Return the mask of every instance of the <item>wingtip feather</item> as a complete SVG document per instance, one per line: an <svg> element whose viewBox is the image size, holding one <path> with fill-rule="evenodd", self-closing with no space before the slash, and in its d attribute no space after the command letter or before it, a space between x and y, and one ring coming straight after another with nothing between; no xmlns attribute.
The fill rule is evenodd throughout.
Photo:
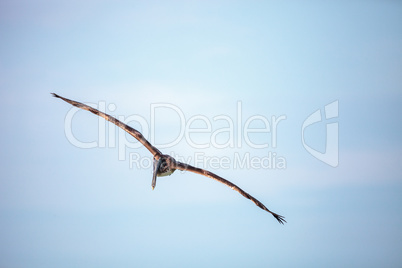
<svg viewBox="0 0 402 268"><path fill-rule="evenodd" d="M272 215L276 218L277 221L281 224L287 223L283 216L273 213Z"/></svg>

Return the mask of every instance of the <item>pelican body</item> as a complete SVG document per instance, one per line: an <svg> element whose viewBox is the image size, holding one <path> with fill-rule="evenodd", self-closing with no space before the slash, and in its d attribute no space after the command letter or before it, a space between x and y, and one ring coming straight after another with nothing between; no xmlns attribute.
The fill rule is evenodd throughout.
<svg viewBox="0 0 402 268"><path fill-rule="evenodd" d="M213 179L224 184L234 190L238 192L246 198L249 199L259 207L273 215L279 223L284 224L285 220L284 217L269 210L259 201L236 185L225 179L209 171L176 161L172 156L163 154L147 140L145 138L139 131L123 123L117 119L109 115L89 106L82 103L65 98L53 93L52 94L54 97L59 98L76 107L86 110L99 116L121 128L127 132L141 143L150 151L153 156L153 168L152 189L154 189L156 185L156 181L157 177L167 176L172 174L176 170L190 171Z"/></svg>
<svg viewBox="0 0 402 268"><path fill-rule="evenodd" d="M152 185L152 189L154 189L156 185L156 178L159 177L168 176L172 174L175 170L176 162L174 158L168 155L161 155L157 160L155 156L153 159L153 174Z"/></svg>

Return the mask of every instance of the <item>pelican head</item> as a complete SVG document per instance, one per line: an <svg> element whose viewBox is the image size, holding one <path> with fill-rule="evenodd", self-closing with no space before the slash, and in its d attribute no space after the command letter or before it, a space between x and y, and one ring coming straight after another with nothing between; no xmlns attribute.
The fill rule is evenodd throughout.
<svg viewBox="0 0 402 268"><path fill-rule="evenodd" d="M171 175L175 170L176 162L174 158L168 155L160 155L158 158L154 157L153 167L154 165L153 174L152 185L152 189L154 189L156 185L156 178Z"/></svg>

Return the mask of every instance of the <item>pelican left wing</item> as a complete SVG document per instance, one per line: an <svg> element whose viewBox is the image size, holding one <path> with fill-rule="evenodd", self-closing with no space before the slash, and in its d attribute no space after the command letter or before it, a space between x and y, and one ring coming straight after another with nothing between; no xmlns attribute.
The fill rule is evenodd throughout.
<svg viewBox="0 0 402 268"><path fill-rule="evenodd" d="M271 211L265 207L262 203L252 196L246 192L244 191L236 185L225 179L209 171L199 168L183 163L177 161L176 164L175 168L179 170L188 171L202 175L213 179L222 183L226 185L232 189L238 192L245 197L249 199L262 209L272 214L276 219L279 223L284 224L286 221L283 216L282 216Z"/></svg>

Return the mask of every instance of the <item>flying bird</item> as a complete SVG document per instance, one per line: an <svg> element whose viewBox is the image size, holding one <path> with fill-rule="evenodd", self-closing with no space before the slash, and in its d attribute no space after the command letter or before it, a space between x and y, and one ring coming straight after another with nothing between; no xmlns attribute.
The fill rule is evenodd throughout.
<svg viewBox="0 0 402 268"><path fill-rule="evenodd" d="M86 110L99 116L123 129L145 146L150 151L153 156L153 168L152 189L155 189L157 177L167 176L172 174L176 170L188 171L196 173L213 179L224 184L234 190L238 192L246 198L251 200L253 202L260 208L268 212L274 216L279 223L284 224L285 220L284 217L271 211L255 198L240 188L236 185L225 179L209 171L199 168L177 161L172 157L170 155L164 154L155 147L147 140L144 137L139 131L123 123L117 119L109 115L89 106L82 103L65 98L53 93L51 93L54 97L59 98L79 108Z"/></svg>

